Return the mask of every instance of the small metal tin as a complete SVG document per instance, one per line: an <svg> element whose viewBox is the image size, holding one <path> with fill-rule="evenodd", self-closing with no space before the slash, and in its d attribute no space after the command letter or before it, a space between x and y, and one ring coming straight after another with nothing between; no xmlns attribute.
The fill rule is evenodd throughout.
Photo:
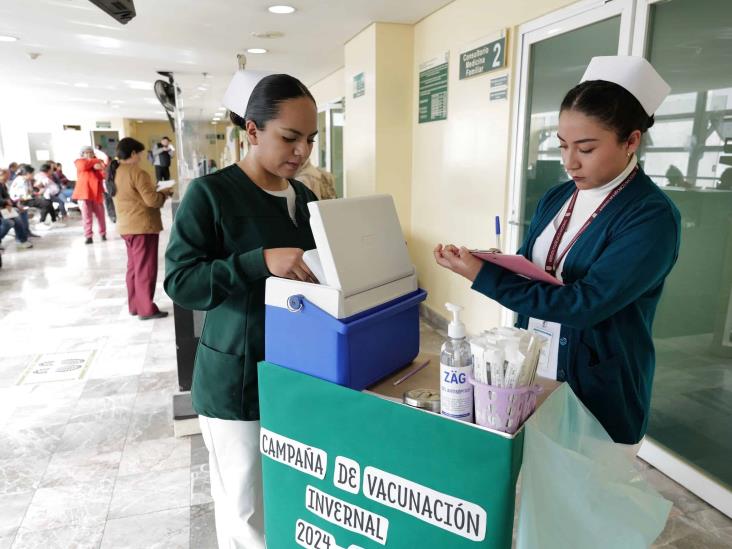
<svg viewBox="0 0 732 549"><path fill-rule="evenodd" d="M413 389L404 393L403 398L403 402L408 405L436 413L440 413L440 393L427 389Z"/></svg>

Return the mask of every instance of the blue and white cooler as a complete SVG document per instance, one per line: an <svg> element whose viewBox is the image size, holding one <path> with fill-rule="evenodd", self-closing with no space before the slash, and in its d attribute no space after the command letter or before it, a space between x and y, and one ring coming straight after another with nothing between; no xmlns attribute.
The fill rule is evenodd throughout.
<svg viewBox="0 0 732 549"><path fill-rule="evenodd" d="M270 362L357 390L361 390L413 361L419 351L419 305L426 297L426 292L418 288L416 272L409 256L392 197L388 195L310 202L311 225L317 249L306 253L306 261L321 283L315 284L274 277L269 278L266 283L265 360Z"/></svg>

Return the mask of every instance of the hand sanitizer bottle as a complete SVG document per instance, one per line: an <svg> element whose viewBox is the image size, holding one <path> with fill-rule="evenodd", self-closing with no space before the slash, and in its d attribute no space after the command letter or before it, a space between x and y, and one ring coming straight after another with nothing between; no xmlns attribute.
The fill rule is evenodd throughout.
<svg viewBox="0 0 732 549"><path fill-rule="evenodd" d="M440 373L441 377L440 386L441 414L459 420L473 423L473 387L468 380L468 375L473 373L473 359L470 345L467 340L465 326L459 319L459 312L464 308L447 302L446 307L453 315L453 321L448 324L448 338L442 346L440 362Z"/></svg>

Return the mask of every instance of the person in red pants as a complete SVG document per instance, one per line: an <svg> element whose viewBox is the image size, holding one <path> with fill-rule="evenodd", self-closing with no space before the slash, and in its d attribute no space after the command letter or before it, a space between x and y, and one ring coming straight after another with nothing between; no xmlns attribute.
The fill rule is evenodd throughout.
<svg viewBox="0 0 732 549"><path fill-rule="evenodd" d="M107 174L107 183L110 190L114 190L113 198L117 214L117 229L126 243L128 260L126 280L128 292L128 309L131 315L138 315L141 320L145 320L166 317L169 313L159 310L153 300L155 291L158 267L158 251L159 233L163 230L160 210L166 199L174 192L170 188L159 192L148 173L139 166L145 146L134 138L124 138L119 141L116 150L117 157L110 164Z"/></svg>
<svg viewBox="0 0 732 549"><path fill-rule="evenodd" d="M77 179L72 198L78 201L82 215L84 227L85 244L93 244L93 233L92 228L93 216L97 219L98 228L102 241L106 240L106 222L103 202L104 196L103 180L104 176L104 164L94 156L94 150L90 145L81 148L81 157L75 161L77 172Z"/></svg>

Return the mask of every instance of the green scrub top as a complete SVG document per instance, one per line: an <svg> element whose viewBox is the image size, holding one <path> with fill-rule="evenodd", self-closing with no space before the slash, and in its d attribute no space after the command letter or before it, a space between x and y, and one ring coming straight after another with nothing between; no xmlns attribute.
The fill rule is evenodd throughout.
<svg viewBox="0 0 732 549"><path fill-rule="evenodd" d="M616 443L634 444L641 440L647 429L655 364L655 354L652 336L652 323L665 280L678 257L680 241L680 215L674 204L641 169L636 176L594 220L568 252L562 272L564 286L528 280L486 261L471 287L518 313L518 326L526 328L529 317L561 323L558 359L558 380L567 382L578 397L600 422ZM541 200L519 253L530 259L535 241L577 188L572 180L548 191Z"/></svg>
<svg viewBox="0 0 732 549"><path fill-rule="evenodd" d="M286 198L274 196L262 190L235 164L219 171L192 181L176 213L165 257L165 290L174 302L183 308L207 312L194 363L192 401L195 412L208 417L233 420L259 420L257 362L264 360L265 280L271 275L266 266L263 253L264 249L290 247L306 250L316 248L310 225L307 203L317 200L315 194L298 181L289 181L296 193L296 224L289 216Z"/></svg>

